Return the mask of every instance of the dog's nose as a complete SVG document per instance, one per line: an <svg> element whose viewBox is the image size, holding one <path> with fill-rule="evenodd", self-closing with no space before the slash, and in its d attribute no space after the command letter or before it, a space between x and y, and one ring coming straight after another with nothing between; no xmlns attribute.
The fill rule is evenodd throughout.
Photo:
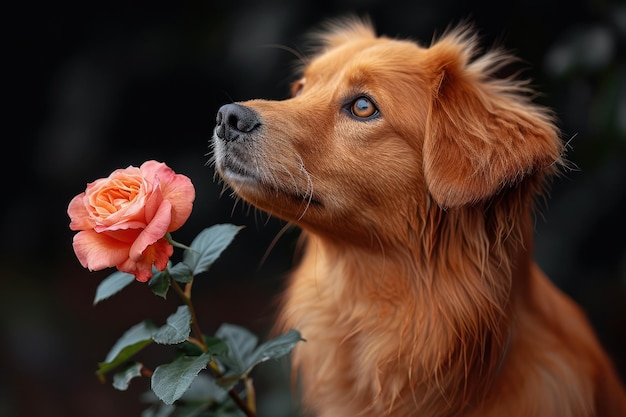
<svg viewBox="0 0 626 417"><path fill-rule="evenodd" d="M219 110L216 119L216 135L221 139L228 141L233 141L241 137L244 137L260 125L260 119L258 113L254 110L248 107L238 104L233 103L224 105Z"/></svg>

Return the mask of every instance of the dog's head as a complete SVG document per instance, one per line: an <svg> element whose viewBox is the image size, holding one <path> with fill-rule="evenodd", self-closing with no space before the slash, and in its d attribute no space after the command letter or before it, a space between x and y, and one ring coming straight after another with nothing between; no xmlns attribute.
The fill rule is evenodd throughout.
<svg viewBox="0 0 626 417"><path fill-rule="evenodd" d="M411 41L377 37L367 22L351 20L336 25L321 34L322 46L303 69L300 79L293 84L291 98L283 101L254 100L225 105L218 112L213 144L215 166L221 177L244 200L272 214L318 232L338 235L369 234L367 230L395 227L403 228L419 213L434 204L443 210L480 204L529 178L551 173L562 152L561 141L548 113L531 102L524 83L507 79L496 79L493 74L511 59L496 50L478 57L475 37L466 27L449 31L427 48Z"/></svg>

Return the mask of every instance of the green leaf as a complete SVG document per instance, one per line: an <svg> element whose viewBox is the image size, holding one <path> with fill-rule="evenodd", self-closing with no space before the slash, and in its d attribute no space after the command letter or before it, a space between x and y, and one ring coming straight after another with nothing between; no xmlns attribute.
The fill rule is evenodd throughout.
<svg viewBox="0 0 626 417"><path fill-rule="evenodd" d="M120 291L124 288L132 283L135 279L134 275L118 271L113 273L106 278L98 285L93 303L94 305L103 300L106 299Z"/></svg>
<svg viewBox="0 0 626 417"><path fill-rule="evenodd" d="M227 355L228 351L228 347L226 343L222 339L215 337L204 337L204 341L207 348L207 352L211 353L214 356L223 356Z"/></svg>
<svg viewBox="0 0 626 417"><path fill-rule="evenodd" d="M249 374L252 369L257 365L271 359L278 359L289 353L298 342L306 340L301 337L299 332L295 330L290 330L289 332L268 341L258 346L252 354L246 358L246 370L242 373L245 375Z"/></svg>
<svg viewBox="0 0 626 417"><path fill-rule="evenodd" d="M170 282L169 278L170 274L167 269L163 271L157 270L149 281L148 285L155 295L159 296L165 299L170 286Z"/></svg>
<svg viewBox="0 0 626 417"><path fill-rule="evenodd" d="M230 224L218 224L204 230L197 235L190 245L190 250L186 250L183 255L183 261L191 270L193 275L197 275L208 270L210 267L232 241L236 235L243 227Z"/></svg>
<svg viewBox="0 0 626 417"><path fill-rule="evenodd" d="M114 345L109 352L104 362L109 364L113 360L118 357L123 350L140 342L148 341L152 341L152 335L156 329L156 327L151 321L143 321L128 329Z"/></svg>
<svg viewBox="0 0 626 417"><path fill-rule="evenodd" d="M210 414L204 412L210 407L211 403L207 402L199 403L194 402L192 403L187 403L180 405L176 406L176 417L206 417Z"/></svg>
<svg viewBox="0 0 626 417"><path fill-rule="evenodd" d="M207 363L211 360L211 356L208 352L204 354L196 357L180 356L171 363L158 366L154 371L151 381L151 386L154 393L166 404L171 405L184 394L200 371L207 367Z"/></svg>
<svg viewBox="0 0 626 417"><path fill-rule="evenodd" d="M193 273L191 269L188 265L183 262L180 262L173 267L169 269L169 271L173 279L181 283L190 283L193 277Z"/></svg>
<svg viewBox="0 0 626 417"><path fill-rule="evenodd" d="M179 345L178 350L179 354L181 354L187 356L199 356L205 352L201 347L194 343L190 342L188 340Z"/></svg>
<svg viewBox="0 0 626 417"><path fill-rule="evenodd" d="M178 344L183 342L188 339L190 332L190 328L191 314L187 305L179 306L176 312L168 317L165 325L160 328L152 335L152 339L157 343L162 344Z"/></svg>
<svg viewBox="0 0 626 417"><path fill-rule="evenodd" d="M136 377L141 376L141 370L143 365L140 363L134 363L127 367L123 370L115 374L113 378L113 387L119 390L124 391L128 388L130 381Z"/></svg>
<svg viewBox="0 0 626 417"><path fill-rule="evenodd" d="M242 411L238 409L234 409L230 408L231 409L221 409L217 411L214 413L209 414L205 417L245 417L245 415Z"/></svg>
<svg viewBox="0 0 626 417"><path fill-rule="evenodd" d="M218 329L215 334L216 337L222 339L228 347L228 352L226 356L218 358L220 361L230 369L231 373L239 375L243 375L247 367L247 358L254 350L258 342L258 338L248 330L240 326L224 323Z"/></svg>
<svg viewBox="0 0 626 417"><path fill-rule="evenodd" d="M180 345L178 350L182 354L188 356L198 356L206 352L210 353L213 356L223 356L227 354L228 348L224 341L218 338L203 336L203 339L206 346L206 350L204 350L199 346L195 343L187 341Z"/></svg>
<svg viewBox="0 0 626 417"><path fill-rule="evenodd" d="M160 403L156 405L147 409L142 412L141 417L168 417L172 415L176 411L176 407L172 405L162 404L164 403Z"/></svg>
<svg viewBox="0 0 626 417"><path fill-rule="evenodd" d="M228 392L216 384L214 379L204 374L199 374L194 380L187 391L181 396L181 400L199 402L211 400L215 402L223 402L228 396Z"/></svg>
<svg viewBox="0 0 626 417"><path fill-rule="evenodd" d="M152 323L148 321L143 321L127 330L122 336L114 345L109 352L104 362L99 363L99 368L96 374L102 378L108 372L120 365L152 342L152 335L156 330L156 326Z"/></svg>
<svg viewBox="0 0 626 417"><path fill-rule="evenodd" d="M220 383L224 386L235 383L239 378L243 376L247 367L247 358L251 355L260 340L251 332L243 327L232 324L223 323L215 333L215 337L222 339L228 348L228 354L215 358L229 370Z"/></svg>

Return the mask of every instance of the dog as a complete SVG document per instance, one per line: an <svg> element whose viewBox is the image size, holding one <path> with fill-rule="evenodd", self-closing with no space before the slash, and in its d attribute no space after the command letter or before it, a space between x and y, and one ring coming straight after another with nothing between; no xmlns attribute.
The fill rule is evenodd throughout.
<svg viewBox="0 0 626 417"><path fill-rule="evenodd" d="M626 395L620 378L581 309L550 282L533 260L533 216L538 198L545 197L548 182L567 168L563 142L551 111L534 103L528 82L515 76L498 76L515 58L496 48L481 52L478 37L471 24L456 25L424 47L414 40L377 36L370 19L350 18L331 22L315 34L317 45L292 87L290 98L282 101L256 100L226 104L218 110L211 148L216 173L238 198L301 229L304 247L286 287L278 319L282 329L297 328L306 340L292 351L293 368L299 378L305 411L317 417L392 416L446 416L515 417L626 416Z"/></svg>

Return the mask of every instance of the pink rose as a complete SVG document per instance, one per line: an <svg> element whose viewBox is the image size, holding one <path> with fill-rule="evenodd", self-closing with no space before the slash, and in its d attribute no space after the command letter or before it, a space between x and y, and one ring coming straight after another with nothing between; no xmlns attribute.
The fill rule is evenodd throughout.
<svg viewBox="0 0 626 417"><path fill-rule="evenodd" d="M99 179L87 185L86 190L72 199L68 207L68 214L71 220L70 229L79 231L73 238L73 248L82 266L93 271L115 266L121 271L135 275L138 281L145 282L152 277L152 264L159 270L164 270L173 252L173 247L165 238L166 234L180 228L191 214L193 202L195 198L195 189L189 178L175 172L164 164L156 161L146 161L138 168L132 166L114 171L108 178Z"/></svg>

